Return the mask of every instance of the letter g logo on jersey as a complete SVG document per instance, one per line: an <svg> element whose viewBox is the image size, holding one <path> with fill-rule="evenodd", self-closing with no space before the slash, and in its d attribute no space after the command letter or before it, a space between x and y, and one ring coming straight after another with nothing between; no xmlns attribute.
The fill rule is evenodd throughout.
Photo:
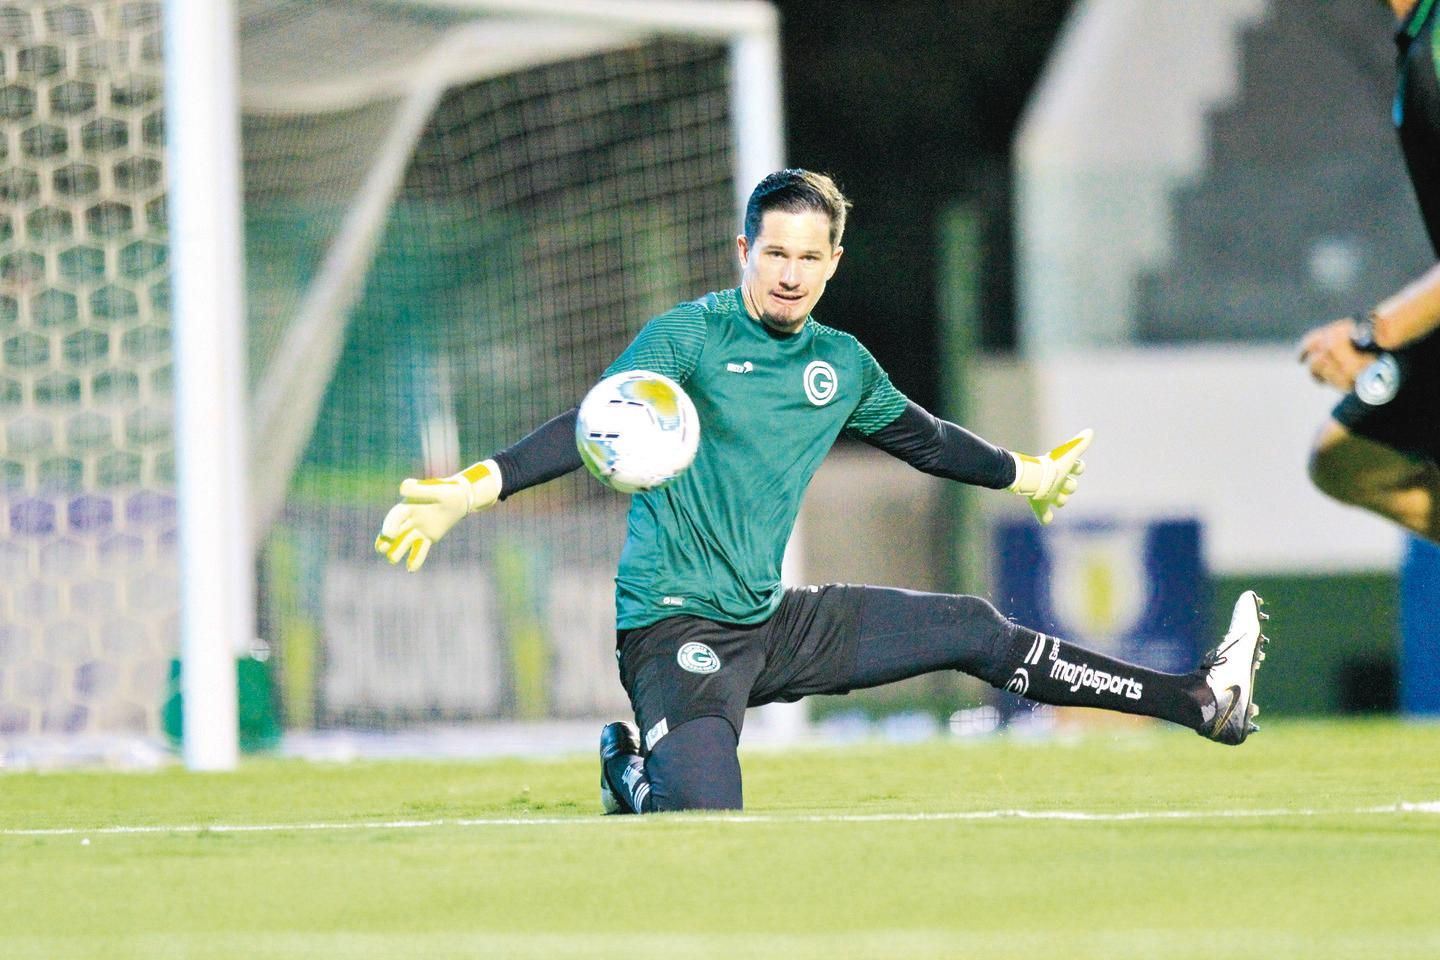
<svg viewBox="0 0 1440 960"><path fill-rule="evenodd" d="M718 671L721 667L720 659L709 646L702 643L692 641L684 644L677 653L677 661L679 666L688 672L699 674L709 674Z"/></svg>
<svg viewBox="0 0 1440 960"><path fill-rule="evenodd" d="M816 406L823 406L833 400L837 392L838 382L835 370L830 364L824 361L816 360L806 366L803 377L804 391L809 402Z"/></svg>

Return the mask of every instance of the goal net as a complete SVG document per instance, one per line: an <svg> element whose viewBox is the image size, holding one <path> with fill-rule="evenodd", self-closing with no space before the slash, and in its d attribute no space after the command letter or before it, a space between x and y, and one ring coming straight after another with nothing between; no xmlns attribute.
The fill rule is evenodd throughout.
<svg viewBox="0 0 1440 960"><path fill-rule="evenodd" d="M507 445L577 401L645 320L681 300L734 283L733 242L742 191L778 161L778 110L746 121L744 43L774 23L763 4L439 0L238 0L253 528L258 589L258 687L240 695L242 737L279 722L287 730L393 730L472 722L588 720L629 710L613 664L613 576L628 502L579 474L524 493L456 528L415 576L385 565L371 545L402 477L448 474ZM36 734L157 737L167 730L178 647L174 453L170 410L158 4L97 0L26 7L28 34L0 16L6 71L39 58L22 51L51 43L64 62L56 72L28 74L35 116L17 118L15 84L0 93L9 144L26 144L82 66L65 18L87 14L94 46L125 55L84 67L103 104L80 116L94 126L114 116L129 142L120 149L71 119L66 150L23 159L39 168L40 196L7 222L6 246L35 259L45 293L0 300L5 339L5 516L6 603L31 619L0 627L0 733L14 743ZM83 200L62 192L91 162L100 176ZM77 237L54 240L48 223L68 219ZM140 107L125 99L130 88L154 89Z"/></svg>

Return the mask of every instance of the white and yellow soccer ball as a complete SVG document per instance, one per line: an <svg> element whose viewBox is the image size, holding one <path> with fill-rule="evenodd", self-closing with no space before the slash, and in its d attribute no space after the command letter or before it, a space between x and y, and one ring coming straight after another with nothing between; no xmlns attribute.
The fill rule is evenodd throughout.
<svg viewBox="0 0 1440 960"><path fill-rule="evenodd" d="M676 479L691 465L697 452L700 436L700 420L692 400L676 382L660 374L637 369L613 375L597 383L581 402L576 431L577 446L586 467L601 483L625 494L657 489Z"/></svg>

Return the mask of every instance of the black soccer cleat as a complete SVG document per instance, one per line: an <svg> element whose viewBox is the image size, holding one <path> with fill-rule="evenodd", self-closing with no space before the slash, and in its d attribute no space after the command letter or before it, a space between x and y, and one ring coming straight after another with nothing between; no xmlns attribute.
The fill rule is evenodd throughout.
<svg viewBox="0 0 1440 960"><path fill-rule="evenodd" d="M604 815L637 813L636 804L642 804L649 791L649 783L645 783L639 731L635 724L625 721L617 721L606 725L602 730L599 749L601 764L600 797Z"/></svg>

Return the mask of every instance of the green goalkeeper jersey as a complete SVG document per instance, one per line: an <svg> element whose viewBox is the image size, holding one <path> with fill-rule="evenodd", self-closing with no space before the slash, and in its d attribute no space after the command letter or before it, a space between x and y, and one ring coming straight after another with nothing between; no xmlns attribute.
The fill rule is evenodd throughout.
<svg viewBox="0 0 1440 960"><path fill-rule="evenodd" d="M853 336L809 319L794 335L777 334L747 313L738 288L682 304L650 321L605 373L642 369L661 373L681 383L694 402L701 422L699 451L691 468L664 489L633 495L617 577L617 627L623 629L641 627L675 615L691 615L728 623L755 623L767 619L780 603L782 557L808 483L843 429L869 435L895 421L908 403L872 356Z"/></svg>

